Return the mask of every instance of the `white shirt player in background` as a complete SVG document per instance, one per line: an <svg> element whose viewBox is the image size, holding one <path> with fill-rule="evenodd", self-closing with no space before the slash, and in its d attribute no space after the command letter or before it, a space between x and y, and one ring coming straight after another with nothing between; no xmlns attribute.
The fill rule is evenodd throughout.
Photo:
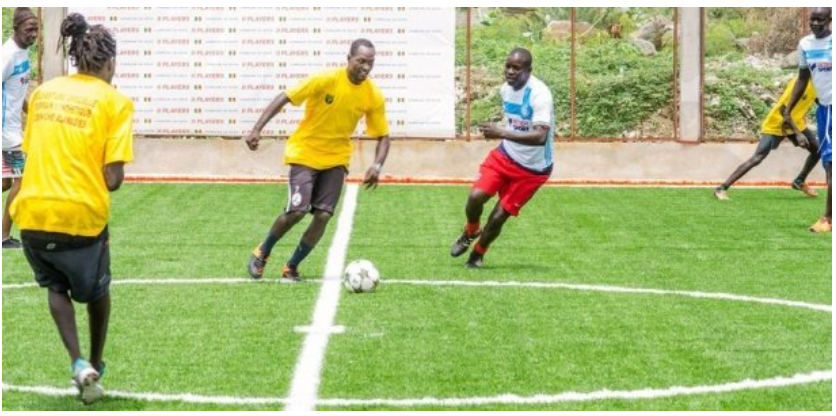
<svg viewBox="0 0 836 416"><path fill-rule="evenodd" d="M36 42L39 29L39 23L34 13L28 7L15 8L13 20L14 34L3 46L3 80L2 105L3 123L2 150L3 192L10 190L2 216L2 249L21 249L21 243L10 236L12 223L9 213L9 208L19 189L24 165L24 156L21 150L24 106L28 89L31 64L29 58L29 48Z"/></svg>
<svg viewBox="0 0 836 416"><path fill-rule="evenodd" d="M822 218L810 227L810 231L818 233L823 232L832 232L832 96L832 9L828 7L811 8L809 21L812 34L805 37L799 42L799 75L792 96L784 113L785 123L789 124L791 119L791 111L796 106L809 82L812 81L819 101L819 106L816 113L821 159L826 173L828 188L825 213Z"/></svg>
<svg viewBox="0 0 836 416"><path fill-rule="evenodd" d="M480 268L483 264L483 258L491 243L498 237L505 222L512 216L518 216L521 209L550 177L553 164L553 143L555 120L552 93L543 82L531 75L533 59L531 53L525 49L519 48L512 51L506 60L505 73L506 84L501 87L505 125L481 124L480 129L486 139L501 139L500 145L490 152L480 167L479 177L473 185L465 209L467 221L463 232L451 247L451 256L457 257L465 253L471 244L478 239L465 265L469 268ZM484 205L498 192L499 200L490 215L484 228L480 225Z"/></svg>

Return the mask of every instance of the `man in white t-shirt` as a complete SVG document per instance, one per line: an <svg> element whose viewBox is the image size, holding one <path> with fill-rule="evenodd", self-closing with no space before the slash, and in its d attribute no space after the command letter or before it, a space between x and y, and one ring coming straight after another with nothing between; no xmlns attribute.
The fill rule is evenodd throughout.
<svg viewBox="0 0 836 416"><path fill-rule="evenodd" d="M9 208L19 189L24 166L24 156L21 150L22 140L22 120L29 81L30 67L29 52L28 48L34 44L38 35L39 23L34 13L28 7L15 8L13 22L14 34L3 46L3 102L2 164L3 191L9 191L2 217L2 249L21 249L21 243L10 236L12 223L9 213Z"/></svg>
<svg viewBox="0 0 836 416"><path fill-rule="evenodd" d="M543 82L531 75L533 57L527 49L518 48L509 53L505 67L505 82L500 89L505 117L505 125L483 124L479 127L486 139L501 139L500 145L490 152L480 167L479 177L473 185L469 195L465 211L467 220L464 231L451 247L450 256L457 257L465 253L471 244L478 239L466 264L469 269L482 267L484 256L492 242L498 237L505 222L512 216L518 216L521 209L550 177L553 165L553 143L555 120L552 93ZM490 215L483 230L480 225L484 205L498 192L499 200Z"/></svg>
<svg viewBox="0 0 836 416"><path fill-rule="evenodd" d="M804 90L811 80L819 100L819 106L816 112L821 160L826 173L828 188L825 213L814 225L810 227L810 232L832 232L832 197L831 193L832 185L832 33L831 29L832 11L831 7L818 7L810 9L809 23L812 34L805 37L799 42L799 71L798 80L788 105L784 112L784 119L788 126L791 121L790 113L802 97Z"/></svg>

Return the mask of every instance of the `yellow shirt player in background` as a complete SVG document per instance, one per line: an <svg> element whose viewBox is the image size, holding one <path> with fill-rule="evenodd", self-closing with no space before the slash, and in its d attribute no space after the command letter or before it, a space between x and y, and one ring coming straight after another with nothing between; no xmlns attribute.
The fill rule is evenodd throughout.
<svg viewBox="0 0 836 416"><path fill-rule="evenodd" d="M253 250L248 267L248 274L255 279L262 278L267 261L275 244L309 212L314 217L294 252L283 267L282 281L297 282L301 280L298 266L319 242L338 203L347 172L352 150L351 137L360 119L365 117L366 136L378 139L375 162L365 173L364 182L368 188L376 187L390 147L388 123L385 112L385 99L373 81L368 77L375 63L375 48L369 40L357 39L351 44L346 67L328 71L309 77L293 88L280 94L265 110L245 140L251 150L257 150L261 132L265 125L288 104L298 106L305 104L305 114L297 129L289 138L285 150L284 163L290 165L288 203L284 213L277 217L263 242Z"/></svg>
<svg viewBox="0 0 836 416"><path fill-rule="evenodd" d="M714 194L718 200L725 201L729 199L727 190L737 181L766 158L772 150L776 150L784 138L788 138L794 145L807 149L809 153L804 165L796 178L792 183L792 188L800 191L810 197L817 197L817 192L805 183L807 177L817 163L819 147L816 137L806 126L806 116L816 99L816 92L809 84L802 98L792 112L793 125L787 125L784 121L782 114L789 101L797 79L793 78L788 84L778 102L774 105L762 124L760 142L753 156L737 168L724 183L715 189Z"/></svg>
<svg viewBox="0 0 836 416"><path fill-rule="evenodd" d="M68 53L79 74L53 79L38 87L30 98L22 150L27 154L27 168L22 180L20 192L11 207L11 214L20 229L24 253L34 272L39 285L48 289L48 301L52 315L70 358L73 382L79 390L81 400L88 405L105 395L100 381L104 371L103 355L110 312L109 288L111 280L109 242L107 225L110 217L110 193L120 188L124 175L123 165L132 160L132 128L133 106L132 101L110 85L115 69L116 42L110 32L101 25L89 26L81 14L70 14L61 26L62 41L71 37ZM76 327L73 300L87 305L90 322L90 353L88 362L81 355Z"/></svg>

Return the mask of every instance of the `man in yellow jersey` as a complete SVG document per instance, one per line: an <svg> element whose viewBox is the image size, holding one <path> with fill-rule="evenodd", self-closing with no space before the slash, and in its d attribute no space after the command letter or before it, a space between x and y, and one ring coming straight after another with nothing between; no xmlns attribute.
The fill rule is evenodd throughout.
<svg viewBox="0 0 836 416"><path fill-rule="evenodd" d="M715 189L714 194L717 200L724 201L729 200L727 192L730 187L753 168L761 163L769 154L773 150L777 149L784 138L788 138L795 146L807 149L809 153L804 165L796 178L791 185L793 189L799 190L809 197L817 197L817 192L805 183L807 177L817 163L819 158L818 154L819 150L818 142L815 136L806 126L806 115L816 99L816 92L809 84L801 100L792 112L793 126L785 123L783 117L783 112L789 101L796 82L796 77L790 81L781 97L771 110L762 124L760 142L753 156L737 168L724 183Z"/></svg>
<svg viewBox="0 0 836 416"><path fill-rule="evenodd" d="M132 130L133 102L110 85L115 71L116 42L110 32L101 25L89 26L82 15L73 13L65 19L61 28L62 40L72 38L67 53L78 70L77 74L53 79L38 87L30 98L23 147L27 157L27 168L22 180L20 192L11 207L11 215L20 228L24 253L34 272L37 283L48 290L48 301L51 313L70 359L73 382L79 390L82 401L88 405L105 395L100 381L105 369L103 355L110 313L110 287L111 278L108 225L110 214L110 193L120 188L124 175L124 164L132 160ZM73 301L86 304L89 317L90 345L89 362L80 353Z"/></svg>
<svg viewBox="0 0 836 416"><path fill-rule="evenodd" d="M347 173L353 146L350 138L361 118L365 117L366 136L378 139L375 162L365 173L364 182L368 188L376 187L390 147L388 123L385 112L385 99L375 83L368 78L375 61L375 48L369 40L357 39L351 44L346 67L320 73L309 77L293 88L278 95L263 113L245 140L251 150L257 150L261 132L265 125L288 104L298 106L305 104L305 114L297 129L289 138L285 150L284 163L290 165L289 184L289 200L285 211L277 217L263 242L253 250L248 267L248 274L255 279L262 278L265 266L276 243L309 212L313 218L295 250L283 267L282 282L297 282L301 280L298 266L320 241L337 205Z"/></svg>

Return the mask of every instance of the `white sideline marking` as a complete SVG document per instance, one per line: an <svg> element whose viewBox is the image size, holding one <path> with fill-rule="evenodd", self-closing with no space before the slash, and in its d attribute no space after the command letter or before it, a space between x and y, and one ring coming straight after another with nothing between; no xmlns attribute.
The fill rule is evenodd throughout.
<svg viewBox="0 0 836 416"><path fill-rule="evenodd" d="M578 392L567 392L551 395L520 396L509 394L494 396L462 398L450 398L384 399L380 398L362 399L316 399L323 357L328 335L341 326L333 326L333 314L329 324L316 331L316 337L325 339L316 372L300 376L301 356L295 372L294 384L299 378L315 379L316 385L312 391L313 397L307 405L312 409L316 406L330 407L349 406L392 406L396 407L522 404L542 404L607 400L637 400L731 392L783 387L821 382L832 380L832 370L828 370L759 380L748 379L736 382L713 385L681 386L657 389L624 390L620 391L604 390L584 393ZM814 310L832 314L832 305L825 305L771 298L763 298L722 293L635 288L612 286L533 282L457 281L400 280L383 280L387 284L439 286L528 288L561 289L618 293L684 296L692 298L747 302ZM204 396L189 394L134 393L108 390L107 395L112 397L150 401L201 403L224 405L286 404L289 408L292 399L274 398L255 398L220 396ZM128 279L113 282L113 284L135 285L158 284L249 284L254 282L250 279ZM77 390L43 386L19 386L3 383L3 390L53 396L77 396ZM336 301L332 306L335 315L339 293L340 279L329 274L334 246L332 246L317 306L318 312L326 286L337 285ZM27 283L1 286L3 290L33 288L38 285ZM336 244L345 211L345 207L340 217L334 244ZM318 328L316 318L313 326L304 328ZM306 338L305 349L312 337ZM340 275L341 266L335 275ZM354 194L356 206L356 188Z"/></svg>
<svg viewBox="0 0 836 416"><path fill-rule="evenodd" d="M481 397L448 398L386 399L381 398L363 399L320 399L315 401L314 405L326 407L365 406L393 406L397 407L491 405L522 404L546 404L608 400L642 400L682 396L728 393L737 391L776 388L807 384L832 380L832 371L817 371L812 373L758 380L749 379L738 382L713 385L704 385L688 387L680 386L658 389L624 390L619 391L603 390L585 393L579 392L568 392L552 395L539 394L532 396L521 396L509 394ZM187 394L132 393L108 389L106 397L162 402L178 402L225 405L246 405L287 404L288 400L281 398L256 398L221 396L204 396ZM9 391L54 396L78 396L78 391L73 388L66 389L44 386L17 386L3 383L3 391Z"/></svg>
<svg viewBox="0 0 836 416"><path fill-rule="evenodd" d="M311 329L305 339L303 348L296 364L285 411L315 411L321 377L321 373L327 346L334 324L342 288L340 277L345 266L345 261L357 203L358 185L351 184L346 187L346 193L333 240L329 250L322 284L313 315Z"/></svg>

